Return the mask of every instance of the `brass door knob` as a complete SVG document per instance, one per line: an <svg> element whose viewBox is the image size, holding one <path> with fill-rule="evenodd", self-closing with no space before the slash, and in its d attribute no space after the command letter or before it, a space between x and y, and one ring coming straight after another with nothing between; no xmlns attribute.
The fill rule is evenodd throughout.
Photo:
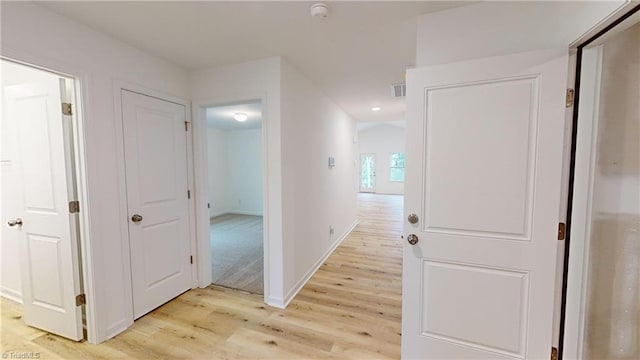
<svg viewBox="0 0 640 360"><path fill-rule="evenodd" d="M8 226L13 227L17 225L21 226L22 224L23 226L23 220L20 218L15 218L17 219L8 221Z"/></svg>
<svg viewBox="0 0 640 360"><path fill-rule="evenodd" d="M419 239L418 238L415 234L410 234L407 236L407 240L409 244L413 245L417 244Z"/></svg>
<svg viewBox="0 0 640 360"><path fill-rule="evenodd" d="M142 221L143 219L143 217L142 216L138 214L134 214L131 219L134 223L138 223Z"/></svg>

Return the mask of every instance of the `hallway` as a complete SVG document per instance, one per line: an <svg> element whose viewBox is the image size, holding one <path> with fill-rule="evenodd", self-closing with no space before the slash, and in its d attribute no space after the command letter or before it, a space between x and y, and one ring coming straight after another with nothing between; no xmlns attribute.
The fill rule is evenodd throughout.
<svg viewBox="0 0 640 360"><path fill-rule="evenodd" d="M359 224L321 267L285 311L265 306L261 296L214 286L190 291L139 319L125 332L99 345L72 342L25 326L21 318L21 305L2 298L2 353L40 352L40 358L265 358L289 359L310 358L363 358L400 358L402 245L400 238L402 231L403 197L371 194L358 194L358 212Z"/></svg>

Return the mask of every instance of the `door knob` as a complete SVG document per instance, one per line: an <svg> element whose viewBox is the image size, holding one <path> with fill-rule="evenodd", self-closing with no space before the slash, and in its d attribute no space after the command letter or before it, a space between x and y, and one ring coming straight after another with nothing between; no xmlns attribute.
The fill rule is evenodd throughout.
<svg viewBox="0 0 640 360"><path fill-rule="evenodd" d="M15 218L17 219L8 221L8 226L13 227L17 225L23 226L23 220L20 218Z"/></svg>
<svg viewBox="0 0 640 360"><path fill-rule="evenodd" d="M419 239L418 238L415 234L409 234L407 237L407 242L408 240L409 244L413 245L417 244Z"/></svg>
<svg viewBox="0 0 640 360"><path fill-rule="evenodd" d="M142 216L138 214L134 214L131 219L134 223L138 223L142 221L143 219L143 217Z"/></svg>
<svg viewBox="0 0 640 360"><path fill-rule="evenodd" d="M409 223L414 224L416 224L419 220L418 216L414 213L411 213L413 214L408 215L408 219Z"/></svg>

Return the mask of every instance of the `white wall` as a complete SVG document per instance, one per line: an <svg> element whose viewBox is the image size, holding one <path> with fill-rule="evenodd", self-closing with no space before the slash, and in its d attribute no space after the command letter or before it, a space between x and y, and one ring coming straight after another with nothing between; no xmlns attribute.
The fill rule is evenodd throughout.
<svg viewBox="0 0 640 360"><path fill-rule="evenodd" d="M263 159L262 130L258 129L225 131L213 128L208 128L208 143L209 185L210 217L228 213L263 216Z"/></svg>
<svg viewBox="0 0 640 360"><path fill-rule="evenodd" d="M267 191L264 195L268 210L265 216L267 228L265 301L272 306L284 307L311 276L324 258L356 222L356 195L353 190L357 179L356 145L352 142L355 135L355 122L323 94L306 78L279 57L262 60L193 72L191 78L194 109L204 127L204 107L261 99L263 106L263 128L266 151L265 157ZM202 239L208 239L208 224L198 227ZM328 169L328 156L336 157L336 167ZM208 211L203 219L199 217L200 224L208 223ZM206 159L196 159L196 163L206 163ZM329 233L329 226L334 228L334 234ZM198 141L206 143L204 138Z"/></svg>
<svg viewBox="0 0 640 360"><path fill-rule="evenodd" d="M262 160L263 156L262 141L262 132L259 128L251 130L233 131L229 131L227 135L227 139L230 187L229 188L229 212L238 214L257 215L263 215L262 179L263 167Z"/></svg>
<svg viewBox="0 0 640 360"><path fill-rule="evenodd" d="M597 2L573 1L527 1L497 2L481 3L423 15L418 19L417 54L416 67L432 65L478 58L496 56L539 49L566 47L589 30L593 24L603 19L620 6L623 1L601 1Z"/></svg>
<svg viewBox="0 0 640 360"><path fill-rule="evenodd" d="M329 99L308 79L293 67L283 61L281 77L282 85L281 109L282 135L282 180L283 190L284 268L285 303L290 301L341 238L354 226L356 219L356 194L353 190L357 175L357 148L353 141L356 131L356 124L350 117ZM335 167L328 168L328 156L335 156ZM330 226L335 229L331 236L329 230Z"/></svg>
<svg viewBox="0 0 640 360"><path fill-rule="evenodd" d="M208 179L208 188L209 216L214 217L228 212L229 202L227 194L229 185L228 168L228 157L226 131L214 128L207 128Z"/></svg>
<svg viewBox="0 0 640 360"><path fill-rule="evenodd" d="M358 150L359 154L375 154L376 167L375 188L375 193L386 194L404 194L404 182L395 182L389 180L390 176L389 170L391 153L400 152L405 152L405 127L383 124L374 127L363 129L358 132Z"/></svg>
<svg viewBox="0 0 640 360"><path fill-rule="evenodd" d="M584 357L588 359L613 358L640 358L640 334L637 330L640 325L640 272L638 268L638 255L640 251L640 108L638 101L640 97L640 23L605 41L603 46L601 82L594 164L591 224L587 227L591 232L589 238L583 240L590 247L589 256L586 261L588 271L585 314ZM585 193L577 196L590 196Z"/></svg>
<svg viewBox="0 0 640 360"><path fill-rule="evenodd" d="M89 306L95 310L95 317L88 316L90 341L101 341L113 336L133 323L128 251L126 238L127 214L121 212L124 190L120 185L122 165L118 163L117 154L121 145L116 140L117 127L115 110L119 99L114 97L114 87L117 81L125 81L166 94L188 99L188 77L184 70L156 58L34 4L22 2L3 2L1 6L2 40L1 55L80 77L82 81L82 92L87 174L89 204L81 207L90 220L89 235L85 240L91 243L85 247L86 254L93 259L93 266L86 270L94 280L95 288L87 293Z"/></svg>
<svg viewBox="0 0 640 360"><path fill-rule="evenodd" d="M264 180L265 190L262 194L269 213L265 214L265 232L265 299L268 304L279 306L282 302L284 292L283 281L282 178L280 106L280 58L270 58L245 63L202 70L191 73L191 91L196 119L195 129L200 129L201 133L195 140L196 152L195 166L196 179L208 170L201 165L207 164L206 153L198 155L198 143L206 147L206 126L203 107L231 104L251 100L261 99L263 108L263 139L265 152L263 163L267 168ZM201 264L210 264L210 251L206 250L209 237L209 211L200 211L198 215L198 236L200 240L199 245L206 249L199 248L198 256ZM198 205L198 209L206 209L206 198L198 196L196 201L203 201ZM211 283L210 279L200 279L200 285L205 286ZM210 273L210 269L202 268L201 273ZM208 184L201 184L205 189Z"/></svg>

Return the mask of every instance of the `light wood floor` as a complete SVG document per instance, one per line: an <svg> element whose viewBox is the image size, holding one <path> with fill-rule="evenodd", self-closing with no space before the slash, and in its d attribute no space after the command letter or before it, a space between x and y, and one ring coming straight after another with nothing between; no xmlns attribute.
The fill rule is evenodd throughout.
<svg viewBox="0 0 640 360"><path fill-rule="evenodd" d="M21 320L21 306L3 298L1 320L2 352L40 352L40 358L68 358L72 359L105 358L153 359L157 358L214 359L258 358L289 359L347 358L358 359L400 358L401 306L401 229L402 197L361 194L359 198L359 225L312 278L286 310L273 309L264 305L261 296L213 286L206 289L192 290L138 320L127 331L100 345L77 343L27 327Z"/></svg>
<svg viewBox="0 0 640 360"><path fill-rule="evenodd" d="M258 294L263 294L264 289L263 280L263 217L237 214L225 214L210 219L210 229L212 261L212 280L214 284Z"/></svg>

